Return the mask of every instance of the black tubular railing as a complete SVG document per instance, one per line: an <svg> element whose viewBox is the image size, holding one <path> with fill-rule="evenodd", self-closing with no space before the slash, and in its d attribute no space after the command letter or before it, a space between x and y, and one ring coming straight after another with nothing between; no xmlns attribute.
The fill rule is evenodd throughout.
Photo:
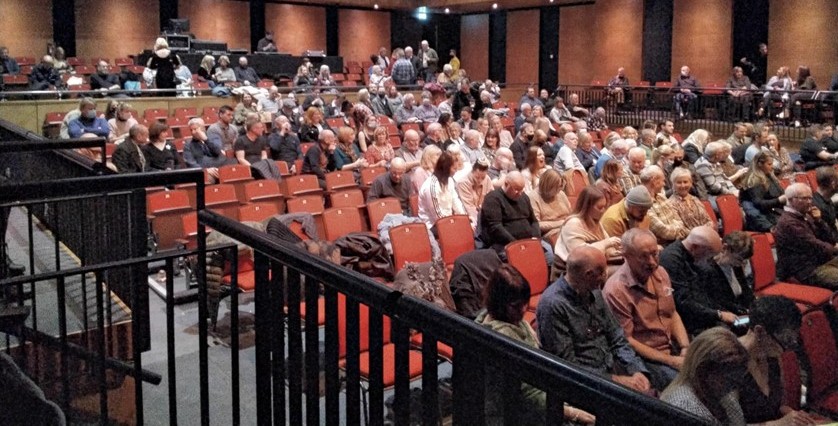
<svg viewBox="0 0 838 426"><path fill-rule="evenodd" d="M453 347L453 423L459 425L484 424L484 383L489 374L501 376L510 383L526 382L547 392L549 424L562 424L562 403L568 403L597 415L597 424L692 425L704 424L699 418L652 398L632 391L568 364L551 355L497 334L464 318L386 287L361 274L314 257L269 235L209 211L200 211L199 230L207 226L248 246L254 251L256 338L256 410L258 424L358 424L365 420L371 425L384 425L384 373L394 375L394 424L409 424L411 418L410 405L410 341L412 331L422 332L422 424L440 424L437 386L438 342ZM362 379L359 365L361 346L368 343L369 374ZM318 326L318 301L322 294L325 313L325 329L322 339ZM385 320L390 320L390 346L383 339ZM205 382L210 374L202 357L200 381ZM325 344L325 363L321 367L318 352L319 343ZM320 370L325 374L325 389L319 389ZM202 409L202 423L209 424L208 409ZM364 312L369 311L368 327L362 330ZM395 358L392 367L384 363L384 356ZM341 407L341 382L345 383L345 398ZM517 424L516 419L507 417L506 424ZM231 423L238 424L240 420L235 414ZM301 315L301 304L305 306L304 321ZM325 418L320 417L323 403L325 407ZM362 413L362 403L369 406ZM321 399L318 389L326 393ZM346 353L342 361L340 349Z"/></svg>
<svg viewBox="0 0 838 426"><path fill-rule="evenodd" d="M769 94L768 98L764 98L765 90L745 91L751 95L737 100L732 98L723 87L705 87L698 91L698 97L687 104L683 111L684 117L680 116L673 100L675 93L671 87L643 86L630 86L625 88L624 102L618 103L618 96L608 92L607 87L587 85L560 85L557 91L567 104L571 94L578 94L581 106L590 109L602 106L606 111L606 122L612 127L619 125L639 126L645 120L661 121L667 119L673 119L681 125L709 130L715 137L726 137L732 132L732 124L739 121L750 122L766 120L776 124L774 130L780 139L804 139L804 131L795 127L795 120L803 127L812 123L836 123L835 108L838 101L838 92L822 91L792 91L785 100L779 95ZM800 105L795 105L795 101L800 101ZM758 115L762 107L762 115Z"/></svg>

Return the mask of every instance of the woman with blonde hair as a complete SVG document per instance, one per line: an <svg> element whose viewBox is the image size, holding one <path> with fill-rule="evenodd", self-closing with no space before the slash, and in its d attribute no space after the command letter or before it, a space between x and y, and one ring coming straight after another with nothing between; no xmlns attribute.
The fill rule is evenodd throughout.
<svg viewBox="0 0 838 426"><path fill-rule="evenodd" d="M213 76L215 65L215 58L211 55L205 55L202 59L197 72L198 77L198 81L203 82L207 82L210 87L211 88L215 87L217 82L213 81Z"/></svg>
<svg viewBox="0 0 838 426"><path fill-rule="evenodd" d="M759 109L758 114L760 116L767 112L767 118L774 118L774 110L773 103L778 101L783 104L783 114L780 118L788 118L789 113L788 109L789 93L793 87L793 82L790 76L789 67L783 66L777 69L776 75L771 77L765 86L766 91L763 97L763 106Z"/></svg>
<svg viewBox="0 0 838 426"><path fill-rule="evenodd" d="M621 137L624 139L629 139L638 140L639 136L638 131L634 128L631 126L625 126L621 131Z"/></svg>
<svg viewBox="0 0 838 426"><path fill-rule="evenodd" d="M411 180L412 187L411 194L418 194L425 181L433 172L437 162L443 151L436 145L428 145L423 149L419 167L415 168L412 173Z"/></svg>
<svg viewBox="0 0 838 426"><path fill-rule="evenodd" d="M603 168L601 177L596 181L595 186L602 191L605 197L607 208L619 202L623 199L622 188L619 182L623 174L623 165L622 161L614 159L608 159Z"/></svg>
<svg viewBox="0 0 838 426"><path fill-rule="evenodd" d="M395 152L390 142L387 128L382 126L375 128L372 138L372 143L368 148L365 155L370 167L386 167L395 156Z"/></svg>
<svg viewBox="0 0 838 426"><path fill-rule="evenodd" d="M721 327L715 327L702 332L691 344L679 373L673 381L662 393L661 400L698 416L714 424L725 425L745 425L744 415L737 399L737 388L747 372L748 360L748 352L731 331Z"/></svg>
<svg viewBox="0 0 838 426"><path fill-rule="evenodd" d="M363 128L359 129L357 133L357 139L358 145L362 153L365 153L370 145L374 142L374 133L379 127L379 122L378 117L373 114L368 114L363 123ZM359 100L360 102L360 95Z"/></svg>
<svg viewBox="0 0 838 426"><path fill-rule="evenodd" d="M569 200L564 191L566 182L563 176L555 170L547 169L541 176L537 186L527 192L528 197L541 231L542 237L554 245L563 224L572 211L572 207Z"/></svg>
<svg viewBox="0 0 838 426"><path fill-rule="evenodd" d="M160 37L156 40L153 51L153 55L149 59L146 67L156 71L155 78L155 87L158 89L174 89L178 83L175 73L175 69L179 67L181 63L177 55L172 53L165 38ZM170 93L162 92L160 96L171 96L175 93Z"/></svg>
<svg viewBox="0 0 838 426"><path fill-rule="evenodd" d="M746 218L745 226L747 230L758 232L770 232L776 225L787 201L784 191L774 173L772 156L768 153L763 151L755 155L744 181L744 187L740 193L740 202L745 212Z"/></svg>
<svg viewBox="0 0 838 426"><path fill-rule="evenodd" d="M303 124L301 125L299 133L301 142L318 142L320 132L324 130L332 130L324 120L323 112L315 106L310 106L305 112L303 116Z"/></svg>
<svg viewBox="0 0 838 426"><path fill-rule="evenodd" d="M527 155L525 162L525 166L522 171L522 175L525 180L525 192L529 192L534 188L538 187L539 181L541 176L547 169L545 155L543 150L535 145L528 148Z"/></svg>
<svg viewBox="0 0 838 426"><path fill-rule="evenodd" d="M794 168L794 164L790 157L788 150L783 146L781 144L776 133L769 133L766 139L767 152L771 155L774 160L774 172L778 179L790 178L793 176Z"/></svg>
<svg viewBox="0 0 838 426"><path fill-rule="evenodd" d="M337 136L338 142L333 155L335 161L336 169L346 171L353 170L358 170L367 166L368 164L366 159L362 157L361 153L354 141L355 137L355 133L353 129L349 127L340 127L337 132Z"/></svg>
<svg viewBox="0 0 838 426"><path fill-rule="evenodd" d="M233 69L229 67L230 63L229 59L225 54L219 57L217 62L218 66L216 67L215 72L212 76L212 78L217 85L233 85L236 81L235 73Z"/></svg>

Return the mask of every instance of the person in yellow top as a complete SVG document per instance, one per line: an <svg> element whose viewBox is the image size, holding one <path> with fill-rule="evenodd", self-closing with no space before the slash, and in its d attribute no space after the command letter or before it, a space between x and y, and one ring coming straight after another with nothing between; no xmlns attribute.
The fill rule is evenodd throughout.
<svg viewBox="0 0 838 426"><path fill-rule="evenodd" d="M449 61L449 65L451 65L453 72L454 75L458 75L457 74L460 68L460 61L458 57L457 58L457 53L455 49L451 49L449 53L451 60Z"/></svg>
<svg viewBox="0 0 838 426"><path fill-rule="evenodd" d="M640 185L633 188L629 191L623 202L619 202L609 207L603 215L600 221L601 224L609 236L616 237L620 237L628 230L634 228L649 230L651 221L647 213L653 205L653 201L649 192L645 186Z"/></svg>

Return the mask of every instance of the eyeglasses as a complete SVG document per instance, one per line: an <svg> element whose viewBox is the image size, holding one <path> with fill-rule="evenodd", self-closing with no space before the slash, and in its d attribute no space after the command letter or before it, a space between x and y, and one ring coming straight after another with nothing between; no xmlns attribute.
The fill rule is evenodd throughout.
<svg viewBox="0 0 838 426"><path fill-rule="evenodd" d="M796 199L807 201L812 201L814 197L810 196L796 196L792 197L789 198Z"/></svg>

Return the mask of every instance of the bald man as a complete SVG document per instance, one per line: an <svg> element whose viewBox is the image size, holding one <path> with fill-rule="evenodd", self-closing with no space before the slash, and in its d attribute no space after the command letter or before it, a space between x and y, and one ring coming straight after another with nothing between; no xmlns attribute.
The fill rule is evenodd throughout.
<svg viewBox="0 0 838 426"><path fill-rule="evenodd" d="M403 214L410 216L409 198L411 185L410 180L405 178L406 166L404 159L397 157L391 161L389 171L379 176L373 181L369 191L367 200L368 202L383 198L392 197L398 199L400 202Z"/></svg>
<svg viewBox="0 0 838 426"><path fill-rule="evenodd" d="M485 248L493 248L503 260L506 256L504 248L508 244L516 240L532 238L541 238L540 229L529 200L524 192L525 180L519 171L512 171L507 176L503 187L495 189L486 196L480 212L480 231L479 236ZM552 249L549 257L551 261L548 265L552 264Z"/></svg>
<svg viewBox="0 0 838 426"><path fill-rule="evenodd" d="M606 305L600 290L605 283L607 264L603 252L590 246L581 246L570 252L567 261L567 273L547 288L541 297L536 312L539 338L543 349L567 361L640 392L647 392L650 387L647 368L629 344L620 325Z"/></svg>
<svg viewBox="0 0 838 426"><path fill-rule="evenodd" d="M406 166L406 170L410 172L421 163L422 149L420 146L420 136L418 132L412 129L410 129L404 132L403 141L402 145L396 152L396 156L405 160Z"/></svg>
<svg viewBox="0 0 838 426"><path fill-rule="evenodd" d="M731 326L738 316L715 303L708 293L709 288L704 277L702 277L698 264L703 263L719 253L722 247L722 240L716 231L707 226L700 226L691 230L685 239L672 242L663 250L660 256L660 264L668 273L672 284L677 309L689 334L696 335L706 329L725 324Z"/></svg>

